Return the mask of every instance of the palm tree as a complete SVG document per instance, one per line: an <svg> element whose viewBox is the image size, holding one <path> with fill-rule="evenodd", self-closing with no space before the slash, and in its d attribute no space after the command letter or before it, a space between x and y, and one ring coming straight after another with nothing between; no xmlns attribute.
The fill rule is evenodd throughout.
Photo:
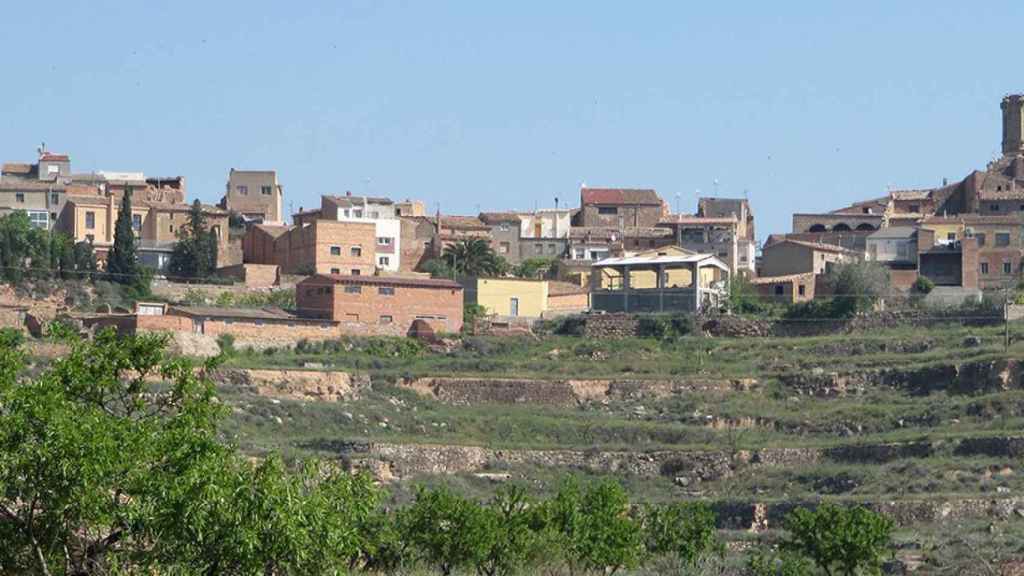
<svg viewBox="0 0 1024 576"><path fill-rule="evenodd" d="M469 238L445 247L442 257L449 267L459 275L478 276L497 276L503 274L507 268L507 262L495 253L487 240L480 238Z"/></svg>

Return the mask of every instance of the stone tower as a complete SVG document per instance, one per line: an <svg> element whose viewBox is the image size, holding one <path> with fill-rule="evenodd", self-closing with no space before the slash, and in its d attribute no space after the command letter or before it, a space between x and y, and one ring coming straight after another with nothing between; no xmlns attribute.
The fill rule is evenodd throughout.
<svg viewBox="0 0 1024 576"><path fill-rule="evenodd" d="M1004 96L1001 104L1003 124L1002 150L1004 155L1024 153L1024 95L1018 94Z"/></svg>

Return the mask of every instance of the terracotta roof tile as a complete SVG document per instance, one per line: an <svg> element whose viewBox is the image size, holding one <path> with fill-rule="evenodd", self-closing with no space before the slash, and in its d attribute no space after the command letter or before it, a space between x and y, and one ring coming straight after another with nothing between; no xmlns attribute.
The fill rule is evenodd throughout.
<svg viewBox="0 0 1024 576"><path fill-rule="evenodd" d="M581 188L581 204L624 205L662 205L662 201L654 189L600 188Z"/></svg>

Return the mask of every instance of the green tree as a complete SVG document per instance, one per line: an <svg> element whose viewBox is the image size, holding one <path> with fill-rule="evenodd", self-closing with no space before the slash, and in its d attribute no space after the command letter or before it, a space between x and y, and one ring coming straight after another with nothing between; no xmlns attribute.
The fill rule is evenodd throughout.
<svg viewBox="0 0 1024 576"><path fill-rule="evenodd" d="M762 549L757 551L748 558L747 571L752 576L811 576L813 572L811 562L807 559L795 553L784 551L780 553Z"/></svg>
<svg viewBox="0 0 1024 576"><path fill-rule="evenodd" d="M448 246L443 250L442 258L449 268L459 275L474 276L499 276L508 271L508 263L495 252L487 240L480 238L468 238Z"/></svg>
<svg viewBox="0 0 1024 576"><path fill-rule="evenodd" d="M141 274L140 267L137 260L135 238L132 223L132 194L130 189L126 189L123 196L114 231L114 241L107 260L106 271L110 281L126 285L134 285L139 283Z"/></svg>
<svg viewBox="0 0 1024 576"><path fill-rule="evenodd" d="M880 575L883 554L890 548L894 525L891 519L861 506L846 508L826 502L814 510L800 508L788 514L783 526L788 533L781 545L781 549L801 555L811 560L829 576Z"/></svg>
<svg viewBox="0 0 1024 576"><path fill-rule="evenodd" d="M72 341L70 352L38 376L27 377L20 351L13 346L0 346L0 515L0 574L80 575L125 572L181 574L315 574L340 572L358 552L360 524L379 504L379 494L368 478L312 463L297 473L289 472L278 459L270 458L256 464L219 442L216 427L225 410L215 401L213 385L186 360L165 358L163 337L150 335L120 339L110 330L99 333L93 341ZM164 381L158 388L150 383L153 379Z"/></svg>
<svg viewBox="0 0 1024 576"><path fill-rule="evenodd" d="M207 278L216 270L217 254L217 240L216 235L208 226L202 205L197 198L192 204L186 225L178 230L178 241L175 243L169 264L169 271L171 275L179 278L198 279Z"/></svg>
<svg viewBox="0 0 1024 576"><path fill-rule="evenodd" d="M481 565L496 542L497 533L493 516L489 514L479 505L453 493L445 487L430 489L420 487L412 504L400 512L400 521L403 536L428 564L432 565L442 574L447 576L460 569Z"/></svg>
<svg viewBox="0 0 1024 576"><path fill-rule="evenodd" d="M668 558L680 567L692 567L703 558L712 554L724 552L716 536L715 513L704 503L673 503L661 506L647 506L644 511L643 522L646 552L650 555Z"/></svg>
<svg viewBox="0 0 1024 576"><path fill-rule="evenodd" d="M879 300L888 294L891 289L890 279L888 271L884 266L876 262L857 262L838 265L826 276L825 281L833 295L831 306L834 317L848 317L860 312L870 311Z"/></svg>
<svg viewBox="0 0 1024 576"><path fill-rule="evenodd" d="M535 504L528 498L524 489L519 486L510 486L499 490L489 506L483 510L490 518L484 523L495 531L494 537L490 539L491 545L477 562L477 573L487 576L506 576L517 573L524 568L539 562L539 553L542 535L540 531L535 531L536 521Z"/></svg>
<svg viewBox="0 0 1024 576"><path fill-rule="evenodd" d="M627 494L620 484L610 479L584 486L575 478L569 478L563 483L555 497L545 503L545 522L558 540L558 546L561 550L570 573L576 574L582 571L597 571L608 574L614 574L621 570L634 568L640 565L645 555L643 536L639 523L629 514L630 508Z"/></svg>
<svg viewBox="0 0 1024 576"><path fill-rule="evenodd" d="M3 278L9 282L17 282L23 279L31 247L31 236L32 228L31 223L26 213L22 211L16 211L0 218L0 262Z"/></svg>
<svg viewBox="0 0 1024 576"><path fill-rule="evenodd" d="M62 266L66 278L72 278L94 280L96 277L98 268L96 255L92 243L87 241L75 242L71 248L70 261L70 266Z"/></svg>
<svg viewBox="0 0 1024 576"><path fill-rule="evenodd" d="M517 277L522 278L543 278L548 277L555 268L557 264L558 260L554 258L547 258L540 257L536 258L531 258L524 260L512 268L512 274Z"/></svg>

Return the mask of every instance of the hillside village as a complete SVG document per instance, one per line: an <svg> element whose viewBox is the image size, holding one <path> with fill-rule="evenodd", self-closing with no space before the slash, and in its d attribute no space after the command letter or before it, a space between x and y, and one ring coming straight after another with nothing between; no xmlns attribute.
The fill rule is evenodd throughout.
<svg viewBox="0 0 1024 576"><path fill-rule="evenodd" d="M1022 272L1024 202L1024 95L1003 98L1002 157L956 182L932 189L897 190L822 214L794 213L790 232L770 232L761 246L755 236L755 211L746 198L700 197L692 213L673 213L665 199L652 189L581 187L577 206L459 216L428 211L424 200L325 194L317 207L284 214L285 189L274 171L229 170L223 197L217 205L189 203L186 177L151 177L139 172L74 172L71 157L40 148L35 163L4 162L0 179L0 214L24 212L32 227L63 235L94 254L101 272L115 241L116 224L126 194L131 202L131 227L138 264L170 282L201 282L204 278L178 278L170 270L172 253L195 208L215 245L215 264L205 276L255 290L295 287L293 309L198 306L138 302L132 310L72 311L89 327L113 325L123 331L168 330L201 335L229 334L245 341L257 333L276 341L323 340L345 335L408 335L420 330L452 334L464 329L465 309L498 325L529 329L530 321L575 313L669 313L728 312L730 281L746 283L762 300L791 305L831 296L825 277L838 265L866 260L886 267L893 289L906 295L926 278L932 301L958 304L1018 285ZM8 314L14 325L25 317ZM480 257L493 264L479 269Z"/></svg>
<svg viewBox="0 0 1024 576"><path fill-rule="evenodd" d="M1024 95L1003 98L1002 156L983 169L934 189L896 190L823 213L793 213L791 231L755 231L755 210L747 198L700 197L690 213L678 213L653 189L580 187L578 205L457 216L428 209L429 201L345 194L321 196L319 204L286 214L287 188L274 170L229 170L223 196L215 206L194 199L183 176L153 177L137 172L76 173L70 156L39 148L35 163L3 163L0 183L0 412L15 454L31 453L19 411L36 414L32 385L53 387L53 421L32 430L44 438L65 421L70 445L111 447L126 459L68 455L58 441L54 461L113 467L111 486L136 478L133 457L161 469L163 456L121 436L125 421L150 434L148 409L170 411L167 442L192 442L228 456L229 473L173 473L137 489L141 508L179 496L164 536L180 548L159 561L217 569L222 542L264 520L269 477L309 510L300 522L290 509L238 550L277 550L282 532L310 536L297 549L323 552L319 521L334 522L360 540L331 562L347 573L484 573L489 556L465 557L457 569L430 555L432 533L460 537L439 501L490 514L515 494L531 540L495 539L527 550L501 574L695 574L772 576L829 573L819 556L789 557L782 548L800 511L861 521L849 534L867 549L852 574L1023 574L1024 350ZM580 518L604 510L595 525L621 528L624 558L572 557L576 529L533 516L574 498ZM88 563L105 538L72 524L53 533L51 562ZM239 521L228 506L229 528L209 540L191 530L209 507L205 489L223 504L251 496L255 512ZM674 543L702 558L699 567L653 537L661 513L681 514L673 526L693 529ZM181 435L167 387L201 407ZM25 482L7 500L12 519L25 510L37 483ZM95 418L115 422L109 441L77 434ZM76 487L94 477L55 466L55 485ZM20 479L43 458L28 457L3 470ZM318 513L318 504L357 501L357 511ZM140 558L153 553L147 525L133 543ZM251 573L320 573L255 564ZM604 489L614 501L606 510L588 500ZM352 491L343 497L315 492L323 485ZM325 465L297 475L294 463ZM117 407L89 405L92 393ZM106 511L89 525L108 528ZM36 516L0 526L30 526ZM219 481L235 492L218 497Z"/></svg>

